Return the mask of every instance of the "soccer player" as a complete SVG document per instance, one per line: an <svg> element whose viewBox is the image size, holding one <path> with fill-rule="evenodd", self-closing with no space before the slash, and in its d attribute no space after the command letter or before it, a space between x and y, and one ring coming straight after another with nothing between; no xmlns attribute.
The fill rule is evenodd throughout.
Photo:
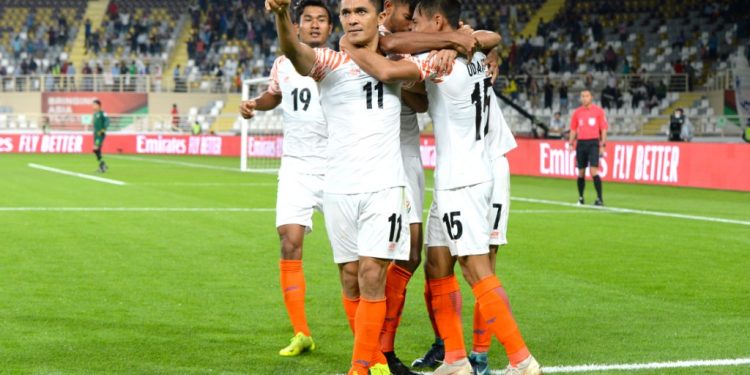
<svg viewBox="0 0 750 375"><path fill-rule="evenodd" d="M321 107L317 84L312 78L298 74L290 60L280 55L274 62L271 72L271 83L267 91L256 98L243 102L240 109L244 119L253 118L255 110L268 111L282 104L284 123L283 152L277 193L276 224L281 243L280 278L285 306L293 327L294 335L289 345L278 352L282 356L295 356L306 351L313 351L316 347L309 328L305 311L305 295L306 285L302 264L302 254L304 235L312 230L312 216L315 209L322 211L327 141L327 127ZM321 0L304 0L296 6L294 22L300 42L314 48L324 47L332 31L331 12Z"/></svg>
<svg viewBox="0 0 750 375"><path fill-rule="evenodd" d="M96 156L99 166L96 172L104 173L108 170L108 166L104 161L102 157L102 153L101 149L106 136L106 134L109 124L109 118L103 111L101 101L97 99L93 101L93 104L94 146L93 151Z"/></svg>
<svg viewBox="0 0 750 375"><path fill-rule="evenodd" d="M602 183L599 173L599 158L605 151L608 125L604 109L592 103L593 96L590 90L583 90L580 94L581 106L575 110L571 118L569 145L572 149L575 144L578 173L577 184L579 195L578 204L583 206L584 202L585 176L587 167L589 167L597 194L596 206L603 206Z"/></svg>
<svg viewBox="0 0 750 375"><path fill-rule="evenodd" d="M313 48L297 41L292 32L292 24L287 10L290 0L266 0L266 7L274 13L281 49L300 74L309 75L319 83L322 108L328 123L328 146L323 208L335 261L339 266L345 310L354 334L354 346L349 374L390 374L387 361L380 350L379 339L386 313L385 288L387 267L393 259L407 260L409 255L410 232L404 224L408 218L409 203L405 192L406 180L400 146L400 84L394 81L382 82L365 73L346 53L323 48ZM342 39L361 49L376 51L378 47L378 19L380 0L342 0L339 15L345 34Z"/></svg>
<svg viewBox="0 0 750 375"><path fill-rule="evenodd" d="M427 232L429 238L434 231L449 238L449 257L427 251L426 271L437 328L445 343L445 358L443 364L433 374L472 374L473 370L467 358L463 342L460 311L460 288L453 272L455 261L450 255L456 256L466 279L472 287L485 323L504 346L510 362L506 372L529 375L541 373L539 365L527 348L508 306L500 296L501 284L493 272L489 256L489 230L487 220L492 192L492 176L483 138L488 131L491 88L486 83L485 54L477 52L470 60L458 59L452 72L445 77L433 76L425 84L430 104L429 112L434 122L437 156L435 176L435 194L437 203L431 209ZM423 57L418 66L402 61L392 61L365 49L345 49L360 67L381 81L419 80L429 76L425 71L431 63ZM460 3L456 0L423 0L418 7L414 19L415 31L452 31L459 27Z"/></svg>

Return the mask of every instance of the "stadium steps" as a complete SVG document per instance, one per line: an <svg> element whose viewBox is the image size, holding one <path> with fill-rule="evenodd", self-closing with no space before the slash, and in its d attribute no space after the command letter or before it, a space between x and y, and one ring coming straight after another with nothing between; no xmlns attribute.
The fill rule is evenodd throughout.
<svg viewBox="0 0 750 375"><path fill-rule="evenodd" d="M174 68L179 64L181 68L180 76L184 76L184 70L188 63L189 58L187 50L187 43L189 40L192 32L191 25L191 21L188 17L184 22L174 49L172 54L169 56L169 60L167 66L169 67L164 73L164 79L167 87L174 88L174 79L173 74Z"/></svg>
<svg viewBox="0 0 750 375"><path fill-rule="evenodd" d="M565 0L547 0L539 9L525 26L521 34L526 37L538 34L537 33L537 29L541 19L544 19L547 23L554 19L559 12L565 7Z"/></svg>
<svg viewBox="0 0 750 375"><path fill-rule="evenodd" d="M85 40L85 21L87 18L91 20L92 28L92 32L101 25L105 15L107 6L109 2L108 0L91 0L87 2L87 6L82 18L79 23L79 31L78 31L70 53L70 61L75 67L79 75L82 69L82 64L86 61Z"/></svg>
<svg viewBox="0 0 750 375"><path fill-rule="evenodd" d="M667 122L664 118L664 116L668 117L678 108L688 109L693 106L694 102L702 98L703 94L701 93L681 93L679 99L674 102L669 106L660 112L659 117L652 118L643 125L642 134L647 135L659 135L663 134L662 128Z"/></svg>
<svg viewBox="0 0 750 375"><path fill-rule="evenodd" d="M215 122L211 126L211 130L217 133L224 132L231 132L234 126L234 123L239 115L239 107L241 104L242 99L240 94L235 93L229 93L226 98L226 102Z"/></svg>

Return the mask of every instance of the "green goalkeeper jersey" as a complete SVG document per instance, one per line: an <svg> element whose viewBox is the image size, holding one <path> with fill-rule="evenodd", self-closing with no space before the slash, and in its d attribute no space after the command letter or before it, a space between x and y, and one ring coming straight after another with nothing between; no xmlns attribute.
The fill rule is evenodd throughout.
<svg viewBox="0 0 750 375"><path fill-rule="evenodd" d="M93 114L94 135L97 136L103 135L104 132L106 132L109 125L109 119L103 111L98 111Z"/></svg>

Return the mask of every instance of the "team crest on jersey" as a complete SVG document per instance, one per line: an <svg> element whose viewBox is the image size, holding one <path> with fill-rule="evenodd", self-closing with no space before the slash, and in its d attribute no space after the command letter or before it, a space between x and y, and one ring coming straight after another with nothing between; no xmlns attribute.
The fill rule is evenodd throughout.
<svg viewBox="0 0 750 375"><path fill-rule="evenodd" d="M349 71L349 74L354 77L358 76L360 75L361 71L358 67L354 66L353 65Z"/></svg>
<svg viewBox="0 0 750 375"><path fill-rule="evenodd" d="M283 81L286 83L288 83L290 81L290 77L289 76L285 76L287 77L284 77Z"/></svg>

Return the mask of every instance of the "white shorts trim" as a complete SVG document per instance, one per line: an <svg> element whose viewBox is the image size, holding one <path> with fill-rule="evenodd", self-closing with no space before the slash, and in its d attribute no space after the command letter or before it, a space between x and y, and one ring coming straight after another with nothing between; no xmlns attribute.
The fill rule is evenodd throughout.
<svg viewBox="0 0 750 375"><path fill-rule="evenodd" d="M490 245L504 245L508 243L507 238L507 231L511 204L510 199L510 177L509 164L507 158L503 156L492 162L491 170L493 177L493 187L487 220L490 226Z"/></svg>
<svg viewBox="0 0 750 375"><path fill-rule="evenodd" d="M283 225L294 224L303 225L306 229L306 233L311 232L313 225L312 218L314 210L322 211L323 197L324 175L316 175L296 173L281 173L278 178L277 198L276 207L276 226L277 228Z"/></svg>
<svg viewBox="0 0 750 375"><path fill-rule="evenodd" d="M340 194L324 193L324 213L326 217L325 223L333 252L334 262L339 264L356 261L362 256L384 259L408 260L410 248L410 232L408 223L407 202L406 191L404 187L395 187L375 192L358 194Z"/></svg>

